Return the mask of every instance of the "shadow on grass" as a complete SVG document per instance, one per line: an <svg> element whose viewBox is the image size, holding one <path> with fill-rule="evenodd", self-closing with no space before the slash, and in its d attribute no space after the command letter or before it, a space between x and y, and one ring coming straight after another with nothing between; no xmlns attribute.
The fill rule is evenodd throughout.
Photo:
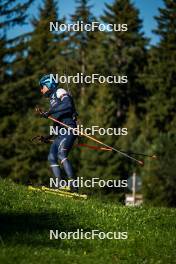
<svg viewBox="0 0 176 264"><path fill-rule="evenodd" d="M86 229L81 225L79 223L79 216L77 215L68 214L68 212L57 213L53 212L41 213L16 213L0 213L0 235L1 239L4 245L9 244L15 245L22 244L34 246L44 246L57 248L62 246L63 242L61 239L55 240L49 240L49 234L50 230L58 230L58 232L64 232L75 231L78 229ZM92 228L87 228L86 232L92 230Z"/></svg>

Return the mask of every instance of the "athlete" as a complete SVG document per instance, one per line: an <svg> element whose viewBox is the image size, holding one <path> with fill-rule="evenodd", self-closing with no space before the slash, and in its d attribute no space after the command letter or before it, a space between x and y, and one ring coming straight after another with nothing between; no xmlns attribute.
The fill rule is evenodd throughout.
<svg viewBox="0 0 176 264"><path fill-rule="evenodd" d="M48 112L40 112L41 117L46 118L49 116L51 116L60 121L73 128L77 128L76 120L77 114L72 97L70 95L65 89L58 88L56 82L48 75L44 75L39 81L41 92L45 97L49 98L50 102L50 108ZM70 183L70 190L73 192L78 192L77 188L74 187L73 182L75 178L73 172L71 163L68 159L68 155L73 145L76 138L72 131L65 128L65 131L61 133L61 128L63 128L60 124L58 128L59 133L52 144L49 151L48 160L54 176L58 178L58 182L62 181L61 175L61 171L58 162L59 159L63 166L68 179ZM42 137L42 141L47 142L53 136L45 136L47 137ZM55 122L53 126L56 126ZM60 187L62 186L57 186Z"/></svg>

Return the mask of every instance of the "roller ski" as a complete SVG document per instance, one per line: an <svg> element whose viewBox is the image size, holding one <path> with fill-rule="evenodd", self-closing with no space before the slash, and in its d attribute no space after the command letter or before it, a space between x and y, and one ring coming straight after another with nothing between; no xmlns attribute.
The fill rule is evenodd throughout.
<svg viewBox="0 0 176 264"><path fill-rule="evenodd" d="M43 186L40 187L28 186L28 190L32 191L36 191L43 192L56 195L64 197L66 197L80 199L87 199L87 195L85 194L80 194L76 192L72 192L74 191L71 189L68 188L70 187L56 189L50 188Z"/></svg>

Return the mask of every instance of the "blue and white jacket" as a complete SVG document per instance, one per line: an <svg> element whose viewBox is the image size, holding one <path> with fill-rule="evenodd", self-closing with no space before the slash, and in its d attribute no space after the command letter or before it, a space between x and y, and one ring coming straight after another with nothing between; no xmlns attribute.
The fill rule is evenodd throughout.
<svg viewBox="0 0 176 264"><path fill-rule="evenodd" d="M71 96L67 93L63 94L61 97L59 94L59 89L58 89L49 95L51 96L49 97L50 101L50 108L48 114L52 116L62 122L72 127L76 127L76 120L77 114L73 100Z"/></svg>

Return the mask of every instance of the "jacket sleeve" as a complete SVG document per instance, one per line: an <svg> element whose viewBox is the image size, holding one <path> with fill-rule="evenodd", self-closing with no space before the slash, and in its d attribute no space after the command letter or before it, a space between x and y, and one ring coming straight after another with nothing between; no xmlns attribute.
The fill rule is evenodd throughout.
<svg viewBox="0 0 176 264"><path fill-rule="evenodd" d="M51 108L50 109L48 113L48 115L51 115L57 113L58 117L62 116L63 114L72 113L72 103L69 97L67 96L65 97L64 97L62 101L58 104L55 106Z"/></svg>

